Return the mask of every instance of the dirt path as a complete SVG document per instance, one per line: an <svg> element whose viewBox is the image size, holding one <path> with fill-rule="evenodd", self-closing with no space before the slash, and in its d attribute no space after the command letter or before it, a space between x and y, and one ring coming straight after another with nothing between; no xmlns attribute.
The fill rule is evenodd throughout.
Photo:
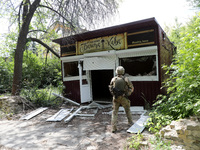
<svg viewBox="0 0 200 150"><path fill-rule="evenodd" d="M125 131L130 127L127 124L127 120L125 115L121 114L118 119L118 132L115 134L110 132L111 128L110 121L112 117L108 114L102 114L102 112L109 111L112 109L110 108L99 110L95 117L76 117L68 123L60 122L46 122L45 120L59 110L48 109L43 113L37 116L30 120L26 121L19 121L18 119L9 121L7 120L0 120L0 149L3 150L3 149L30 150L91 150L123 150L126 142L127 138L133 136ZM134 123L140 116L138 115L133 115Z"/></svg>

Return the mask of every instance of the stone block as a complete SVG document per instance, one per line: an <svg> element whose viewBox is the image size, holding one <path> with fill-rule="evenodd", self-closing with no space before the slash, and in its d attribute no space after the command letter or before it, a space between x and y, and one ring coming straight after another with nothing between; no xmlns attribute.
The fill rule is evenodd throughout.
<svg viewBox="0 0 200 150"><path fill-rule="evenodd" d="M179 134L184 135L185 134L185 130L181 128L177 129L176 130L177 134Z"/></svg>
<svg viewBox="0 0 200 150"><path fill-rule="evenodd" d="M190 130L195 130L199 131L200 129L200 122L196 121L191 121L190 119L187 123L187 129Z"/></svg>
<svg viewBox="0 0 200 150"><path fill-rule="evenodd" d="M191 131L191 135L200 139L200 130L196 130L198 131Z"/></svg>

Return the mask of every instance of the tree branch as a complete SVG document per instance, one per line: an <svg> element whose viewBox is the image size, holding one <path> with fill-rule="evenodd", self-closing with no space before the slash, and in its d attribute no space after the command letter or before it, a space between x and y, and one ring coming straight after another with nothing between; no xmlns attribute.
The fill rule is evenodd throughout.
<svg viewBox="0 0 200 150"><path fill-rule="evenodd" d="M36 32L40 32L49 33L47 31L41 30L31 30L27 33Z"/></svg>
<svg viewBox="0 0 200 150"><path fill-rule="evenodd" d="M60 13L52 8L49 7L44 5L40 5L38 6L43 7L49 9L54 12L61 16L64 20L68 22L73 29L71 30L74 30L75 26L68 20Z"/></svg>
<svg viewBox="0 0 200 150"><path fill-rule="evenodd" d="M60 56L50 47L46 44L40 40L36 38L29 37L28 39L27 37L27 42L31 40L32 41L34 41L42 45L50 51L57 57L60 58Z"/></svg>

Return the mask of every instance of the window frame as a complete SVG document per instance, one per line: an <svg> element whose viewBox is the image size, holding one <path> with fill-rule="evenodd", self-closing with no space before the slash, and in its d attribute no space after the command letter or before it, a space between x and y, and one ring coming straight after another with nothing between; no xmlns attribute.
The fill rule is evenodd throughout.
<svg viewBox="0 0 200 150"><path fill-rule="evenodd" d="M120 59L122 58L139 57L144 56L148 56L155 55L156 57L156 75L150 76L133 76L129 75L128 78L129 76L130 81L159 81L159 71L158 54L158 50L157 46L149 46L149 47L133 48L134 49L123 50L117 53L118 57L118 64L121 65L120 63Z"/></svg>
<svg viewBox="0 0 200 150"><path fill-rule="evenodd" d="M70 81L79 80L80 78L79 74L78 76L65 77L64 75L65 75L64 63L73 62L78 62L78 64L80 60L81 62L82 57L78 56L72 56L70 57L65 57L61 58L62 64L62 71L63 81ZM82 75L82 79L87 79L87 71L85 75ZM77 67L78 69L78 66Z"/></svg>

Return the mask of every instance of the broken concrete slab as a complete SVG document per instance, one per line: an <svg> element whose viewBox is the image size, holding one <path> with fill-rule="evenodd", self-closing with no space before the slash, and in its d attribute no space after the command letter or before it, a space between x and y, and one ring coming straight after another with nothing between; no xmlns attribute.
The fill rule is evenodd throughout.
<svg viewBox="0 0 200 150"><path fill-rule="evenodd" d="M73 108L69 109L62 109L57 112L57 113L46 120L47 121L53 122L57 121L61 121L67 116L68 116L73 109Z"/></svg>
<svg viewBox="0 0 200 150"><path fill-rule="evenodd" d="M48 107L41 107L35 110L20 118L20 120L28 120L34 117L48 109Z"/></svg>

